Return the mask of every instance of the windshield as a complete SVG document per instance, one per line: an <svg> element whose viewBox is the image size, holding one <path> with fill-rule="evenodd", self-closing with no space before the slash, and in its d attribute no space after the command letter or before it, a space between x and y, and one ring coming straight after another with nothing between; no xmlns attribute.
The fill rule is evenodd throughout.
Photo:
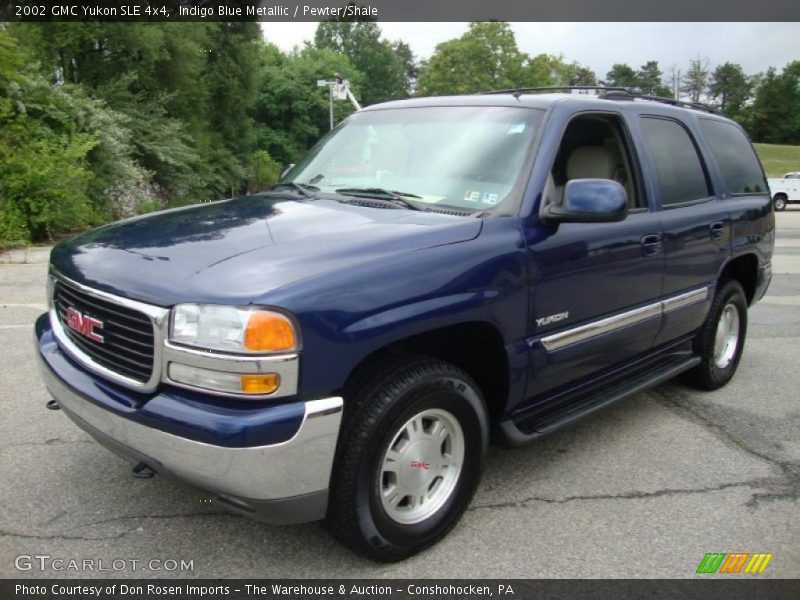
<svg viewBox="0 0 800 600"><path fill-rule="evenodd" d="M513 107L455 106L388 109L357 113L319 142L304 159L287 173L281 182L300 184L322 192L376 194L389 192L410 199L417 204L438 205L476 211L491 209L507 200L519 177L536 132L544 114L541 110Z"/></svg>

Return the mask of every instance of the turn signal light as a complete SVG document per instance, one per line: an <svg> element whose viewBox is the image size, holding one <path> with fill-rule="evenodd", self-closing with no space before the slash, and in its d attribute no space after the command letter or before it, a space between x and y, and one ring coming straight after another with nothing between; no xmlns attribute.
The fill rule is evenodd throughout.
<svg viewBox="0 0 800 600"><path fill-rule="evenodd" d="M249 317L244 337L244 346L247 350L255 352L272 352L294 350L297 346L297 340L294 327L287 317L276 312L264 311L255 311Z"/></svg>
<svg viewBox="0 0 800 600"><path fill-rule="evenodd" d="M244 375L241 376L241 391L248 394L270 394L276 391L280 385L280 376L275 373L268 373L270 374Z"/></svg>

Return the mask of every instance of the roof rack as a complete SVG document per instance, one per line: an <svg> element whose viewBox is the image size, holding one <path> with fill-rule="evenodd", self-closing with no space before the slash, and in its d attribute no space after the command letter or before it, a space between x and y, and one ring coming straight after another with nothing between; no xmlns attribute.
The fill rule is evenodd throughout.
<svg viewBox="0 0 800 600"><path fill-rule="evenodd" d="M543 86L539 87L530 87L488 91L477 93L480 95L503 94L511 94L517 96L527 93L540 92L551 92L567 90L590 91L623 92L627 92L628 88L622 87L598 86Z"/></svg>
<svg viewBox="0 0 800 600"><path fill-rule="evenodd" d="M540 92L552 92L570 90L603 92L596 95L598 98L612 100L631 100L641 99L681 107L705 111L714 114L719 114L718 110L701 103L689 102L666 97L642 94L625 87L611 86L546 86L544 87L529 87L482 92L478 93L482 95L499 94L511 94L518 98L524 94Z"/></svg>
<svg viewBox="0 0 800 600"><path fill-rule="evenodd" d="M642 94L625 89L624 91L615 90L599 96L604 99L615 100L632 100L641 99L675 106L700 110L714 114L719 114L719 111L707 105L701 103L691 102L665 97Z"/></svg>

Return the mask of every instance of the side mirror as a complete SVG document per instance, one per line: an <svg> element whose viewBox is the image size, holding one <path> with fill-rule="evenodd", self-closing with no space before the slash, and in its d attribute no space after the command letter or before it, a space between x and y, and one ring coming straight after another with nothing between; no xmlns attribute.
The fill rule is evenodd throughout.
<svg viewBox="0 0 800 600"><path fill-rule="evenodd" d="M561 204L549 205L545 208L543 217L546 222L556 223L563 222L584 222L593 223L622 221L626 218L628 201L626 191L618 182L607 179L575 179L567 182Z"/></svg>
<svg viewBox="0 0 800 600"><path fill-rule="evenodd" d="M292 163L285 165L280 175L279 179L283 179L286 174L295 166L295 163Z"/></svg>

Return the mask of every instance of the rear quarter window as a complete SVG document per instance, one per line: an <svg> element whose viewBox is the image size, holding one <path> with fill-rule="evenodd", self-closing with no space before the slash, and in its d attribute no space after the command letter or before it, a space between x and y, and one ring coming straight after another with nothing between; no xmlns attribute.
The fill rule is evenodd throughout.
<svg viewBox="0 0 800 600"><path fill-rule="evenodd" d="M700 127L719 166L728 191L732 194L753 194L768 193L768 188L758 158L743 131L733 124L723 121L708 119L700 119Z"/></svg>

